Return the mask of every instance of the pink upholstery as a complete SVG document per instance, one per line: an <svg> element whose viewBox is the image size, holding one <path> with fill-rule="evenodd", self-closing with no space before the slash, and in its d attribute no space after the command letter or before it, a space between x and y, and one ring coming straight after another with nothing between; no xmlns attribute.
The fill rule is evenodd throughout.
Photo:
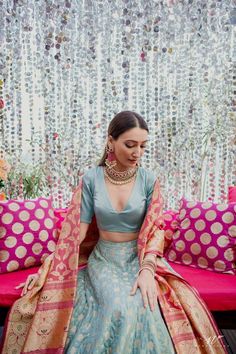
<svg viewBox="0 0 236 354"><path fill-rule="evenodd" d="M183 265L177 264L173 262L168 261L172 268L190 283L194 287L196 288L207 305L211 311L219 311L236 310L236 275L224 274L213 272L208 270L204 270Z"/></svg>
<svg viewBox="0 0 236 354"><path fill-rule="evenodd" d="M169 262L172 268L187 280L190 284L196 288L206 303L210 310L217 311L236 310L236 276L225 274L220 274L205 270L194 268L188 266L176 264L172 262ZM20 295L21 289L15 290L15 286L22 282L24 282L28 275L37 272L38 268L34 267L14 272L6 273L0 275L0 307L10 307L13 303Z"/></svg>
<svg viewBox="0 0 236 354"><path fill-rule="evenodd" d="M21 294L22 289L15 289L15 285L16 286L25 281L28 275L32 274L38 271L38 267L31 267L33 268L29 268L8 273L0 274L0 307L8 307L12 305L14 301L20 297L20 292Z"/></svg>
<svg viewBox="0 0 236 354"><path fill-rule="evenodd" d="M180 265L170 261L168 261L172 268L186 279L192 286L196 288L208 306L211 311L219 311L236 310L236 275L221 274L203 269L199 269L183 265ZM20 295L22 289L14 289L17 284L25 281L28 275L37 272L38 267L34 267L9 273L0 274L0 307L10 307L13 303ZM66 210L62 209L60 210L55 210L55 215L57 218L57 227L60 229ZM170 218L166 217L166 221L170 221L170 226L175 232L175 219L171 212Z"/></svg>
<svg viewBox="0 0 236 354"><path fill-rule="evenodd" d="M0 307L8 307L12 305L15 300L19 298L21 291L21 289L15 289L15 286L26 280L27 276L34 273L38 271L39 267L31 267L31 268L20 270L14 272L2 274L0 274ZM62 221L63 221L66 214L67 209L54 209L55 221L58 232L60 232L61 228Z"/></svg>

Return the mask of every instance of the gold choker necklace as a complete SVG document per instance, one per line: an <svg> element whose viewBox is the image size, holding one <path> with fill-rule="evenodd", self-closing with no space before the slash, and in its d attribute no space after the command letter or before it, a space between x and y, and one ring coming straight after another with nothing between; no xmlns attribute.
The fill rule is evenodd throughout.
<svg viewBox="0 0 236 354"><path fill-rule="evenodd" d="M117 171L113 168L111 168L105 167L104 172L104 174L111 183L119 185L125 184L131 182L136 177L137 173L137 168L128 169L128 170L120 172L121 171Z"/></svg>

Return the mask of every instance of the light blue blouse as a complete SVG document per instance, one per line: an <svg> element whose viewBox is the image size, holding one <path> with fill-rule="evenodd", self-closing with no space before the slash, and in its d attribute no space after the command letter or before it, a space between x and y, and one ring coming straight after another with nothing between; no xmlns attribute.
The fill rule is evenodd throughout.
<svg viewBox="0 0 236 354"><path fill-rule="evenodd" d="M118 212L113 208L104 179L104 168L101 166L97 166L87 171L83 177L82 199L81 206L81 222L90 223L95 213L98 229L114 232L138 232L140 229L148 207L150 202L156 178L153 172L140 167L139 166L134 186L130 196L123 210Z"/></svg>

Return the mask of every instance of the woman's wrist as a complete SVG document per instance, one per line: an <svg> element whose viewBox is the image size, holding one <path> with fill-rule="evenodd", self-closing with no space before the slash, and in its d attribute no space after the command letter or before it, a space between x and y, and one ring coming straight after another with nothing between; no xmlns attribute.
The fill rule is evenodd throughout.
<svg viewBox="0 0 236 354"><path fill-rule="evenodd" d="M141 268L143 264L148 263L153 264L153 265L155 268L157 263L157 259L156 255L152 254L147 254L144 258L141 264Z"/></svg>
<svg viewBox="0 0 236 354"><path fill-rule="evenodd" d="M149 272L153 275L153 277L155 276L156 268L156 256L152 254L148 255L143 259L143 260L141 264L140 271L139 269L138 276L139 276L141 272L145 270Z"/></svg>
<svg viewBox="0 0 236 354"><path fill-rule="evenodd" d="M141 268L140 269L138 273L138 277L141 273L142 272L148 271L147 272L152 274L152 275L154 279L155 273L154 269L153 269L149 267L145 266Z"/></svg>

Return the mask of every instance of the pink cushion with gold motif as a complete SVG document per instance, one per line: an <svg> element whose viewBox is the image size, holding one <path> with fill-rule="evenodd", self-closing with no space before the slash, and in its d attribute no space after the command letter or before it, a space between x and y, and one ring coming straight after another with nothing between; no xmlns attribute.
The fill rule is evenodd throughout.
<svg viewBox="0 0 236 354"><path fill-rule="evenodd" d="M168 260L177 263L218 272L225 273L235 274L236 250L236 203L228 204L220 204L209 202L190 202L183 198L181 204L178 218L179 218L178 230L174 233L172 243L165 255Z"/></svg>
<svg viewBox="0 0 236 354"><path fill-rule="evenodd" d="M16 270L30 267L40 265L46 256L55 250L57 234L54 211L52 207L52 202L51 198L40 197L40 198L29 200L18 200L0 201L0 273L11 272Z"/></svg>

